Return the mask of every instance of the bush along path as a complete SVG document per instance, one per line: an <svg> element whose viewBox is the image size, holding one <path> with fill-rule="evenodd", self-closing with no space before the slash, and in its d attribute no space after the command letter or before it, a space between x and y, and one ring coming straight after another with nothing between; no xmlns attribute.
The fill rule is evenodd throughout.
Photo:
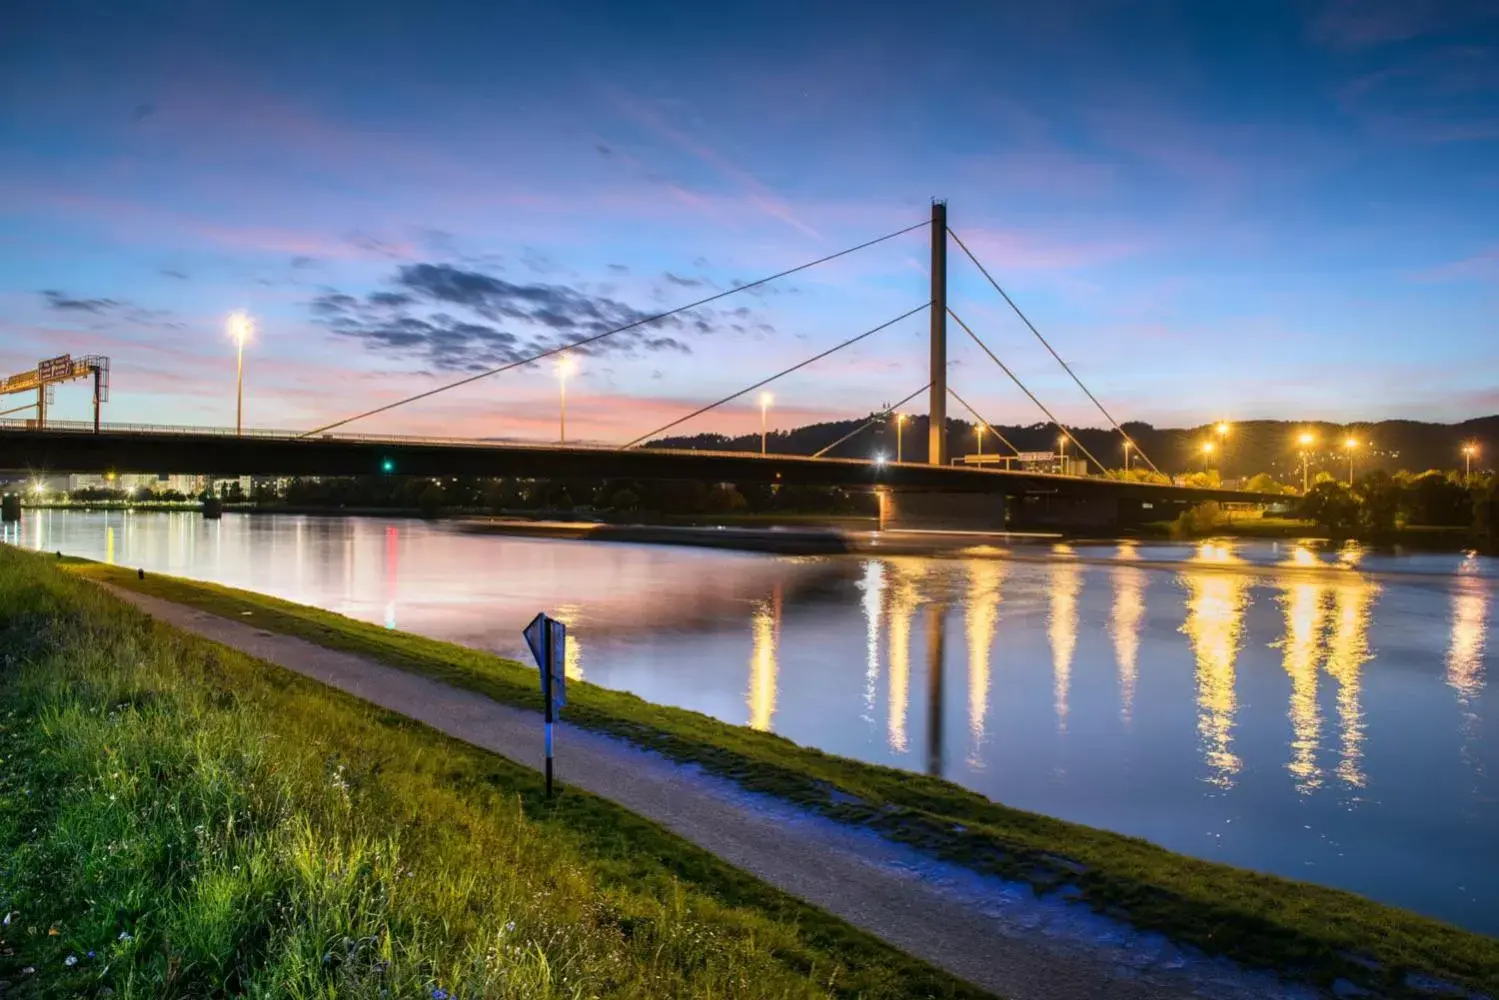
<svg viewBox="0 0 1499 1000"><path fill-rule="evenodd" d="M690 791L701 800L709 776L729 779L710 788L715 798L765 804L742 791L767 792L799 808L772 818L783 827L814 816L841 822L819 825L813 850L824 850L831 831L882 835L846 845L853 856L884 859L888 871L922 871L926 886L962 884L962 875L984 874L964 900L970 912L987 917L995 957L986 986L1026 996L1035 984L1018 970L1038 964L1077 970L1092 968L1112 985L1107 995L1123 995L1121 982L1150 980L1150 989L1201 992L1204 976L1217 982L1200 995L1224 996L1242 969L1187 961L1192 947L1344 995L1363 988L1378 996L1484 995L1499 992L1499 941L1330 889L1269 877L1176 855L1145 842L1006 808L946 782L825 755L774 737L581 683L570 691L569 716L593 732L567 737L576 744L607 733L701 771ZM206 628L253 620L258 625L239 634L259 643L290 635L308 638L314 645L362 655L347 665L355 685L383 663L524 708L539 702L534 670L476 651L386 630L260 595L89 565L74 568L212 613L193 627ZM916 931L884 928L887 938L928 956L941 955L899 934L934 933L915 910ZM973 952L958 934L951 939L969 964L949 967L975 979ZM520 759L540 751L533 735L501 750ZM916 859L889 853L897 844L911 846ZM1052 977L1042 995L1067 995ZM1268 995L1271 988L1259 979L1249 995ZM783 884L807 897L797 877ZM1101 912L1113 919L1089 923L1089 912ZM411 712L409 699L394 707Z"/></svg>

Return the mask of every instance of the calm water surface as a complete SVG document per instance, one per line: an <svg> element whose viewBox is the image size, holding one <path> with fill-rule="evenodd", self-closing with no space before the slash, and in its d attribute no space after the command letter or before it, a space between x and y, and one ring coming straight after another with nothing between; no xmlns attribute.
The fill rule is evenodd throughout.
<svg viewBox="0 0 1499 1000"><path fill-rule="evenodd" d="M1008 804L1143 837L1190 854L1349 889L1499 935L1498 702L1485 683L1497 660L1486 638L1499 601L1499 562L1469 555L1326 552L1288 543L1123 544L976 550L965 558L782 557L679 548L477 536L419 521L227 515L217 523L188 514L33 512L3 530L6 541L252 589L398 628L521 656L520 628L540 609L570 624L569 675L763 729L839 754L944 776Z"/></svg>

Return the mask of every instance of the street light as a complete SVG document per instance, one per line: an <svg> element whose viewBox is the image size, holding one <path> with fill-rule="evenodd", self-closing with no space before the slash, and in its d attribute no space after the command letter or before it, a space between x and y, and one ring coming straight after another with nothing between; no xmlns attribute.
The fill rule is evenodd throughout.
<svg viewBox="0 0 1499 1000"><path fill-rule="evenodd" d="M1478 454L1479 449L1477 445L1471 442L1466 444L1461 448L1465 459L1465 480L1471 480L1471 465L1473 457Z"/></svg>
<svg viewBox="0 0 1499 1000"><path fill-rule="evenodd" d="M897 430L897 455L896 460L897 464L902 462L903 425L907 419L907 415L903 413L896 413L895 418Z"/></svg>
<svg viewBox="0 0 1499 1000"><path fill-rule="evenodd" d="M1066 449L1068 441L1067 434L1059 435L1058 441L1059 451L1059 471L1064 475L1066 471Z"/></svg>
<svg viewBox="0 0 1499 1000"><path fill-rule="evenodd" d="M1204 469L1206 469L1216 450L1216 446L1213 441L1209 440L1201 443L1200 449L1204 457Z"/></svg>
<svg viewBox="0 0 1499 1000"><path fill-rule="evenodd" d="M983 451L983 445L984 425L978 424L974 427L977 444L977 454L982 457Z"/></svg>
<svg viewBox="0 0 1499 1000"><path fill-rule="evenodd" d="M556 364L556 373L559 380L560 417L559 432L559 444L566 445L566 382L568 377L577 371L577 361L569 352L559 355Z"/></svg>
<svg viewBox="0 0 1499 1000"><path fill-rule="evenodd" d="M1311 432L1302 432L1299 436L1298 441L1301 447L1301 453L1303 468L1303 494L1309 491L1309 449L1317 440Z"/></svg>
<svg viewBox="0 0 1499 1000"><path fill-rule="evenodd" d="M1130 469L1131 456L1130 452L1132 443L1129 439L1125 439L1123 443L1124 459L1124 471L1127 473Z"/></svg>
<svg viewBox="0 0 1499 1000"><path fill-rule="evenodd" d="M253 334L253 321L249 315L240 310L231 314L228 320L229 335L235 340L237 347L237 389L236 436L242 435L243 389L243 351L245 343Z"/></svg>
<svg viewBox="0 0 1499 1000"><path fill-rule="evenodd" d="M1355 438L1350 436L1344 440L1344 446L1348 454L1349 468L1349 477L1348 484L1351 489L1354 482L1354 453L1361 443Z"/></svg>
<svg viewBox="0 0 1499 1000"><path fill-rule="evenodd" d="M768 416L768 409L774 398L772 394L768 392L762 392L758 398L762 416L762 447L761 452L763 456L767 454L768 426L767 422Z"/></svg>

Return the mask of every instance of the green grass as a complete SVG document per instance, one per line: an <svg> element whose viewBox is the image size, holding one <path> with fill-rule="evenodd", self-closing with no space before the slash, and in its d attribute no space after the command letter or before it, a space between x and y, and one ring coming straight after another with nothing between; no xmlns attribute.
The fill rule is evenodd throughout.
<svg viewBox="0 0 1499 1000"><path fill-rule="evenodd" d="M457 997L718 997L967 998L985 995L764 884L623 809L575 790L547 801L536 773L297 676L165 626L41 559L0 546L0 915L0 993L6 997L189 997L429 997L439 988Z"/></svg>
<svg viewBox="0 0 1499 1000"><path fill-rule="evenodd" d="M566 718L579 725L619 736L680 761L696 763L749 789L778 795L839 821L866 825L893 839L986 873L1028 881L1041 892L1072 885L1083 903L1184 943L1325 984L1339 977L1399 996L1406 972L1414 971L1499 994L1499 941L1341 891L1192 859L1139 840L1003 806L946 781L828 755L774 736L581 682L570 685ZM258 594L149 574L139 581L132 570L81 563L76 572L406 669L516 705L540 708L535 669L476 650L383 628Z"/></svg>

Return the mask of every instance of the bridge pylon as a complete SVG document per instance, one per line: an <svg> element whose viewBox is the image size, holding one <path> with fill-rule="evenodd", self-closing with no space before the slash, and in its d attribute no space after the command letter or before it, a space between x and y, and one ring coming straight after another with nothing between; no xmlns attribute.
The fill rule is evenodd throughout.
<svg viewBox="0 0 1499 1000"><path fill-rule="evenodd" d="M948 461L946 414L947 382L947 233L946 201L933 200L931 208L930 236L931 240L930 360L929 433L928 464L944 467Z"/></svg>

